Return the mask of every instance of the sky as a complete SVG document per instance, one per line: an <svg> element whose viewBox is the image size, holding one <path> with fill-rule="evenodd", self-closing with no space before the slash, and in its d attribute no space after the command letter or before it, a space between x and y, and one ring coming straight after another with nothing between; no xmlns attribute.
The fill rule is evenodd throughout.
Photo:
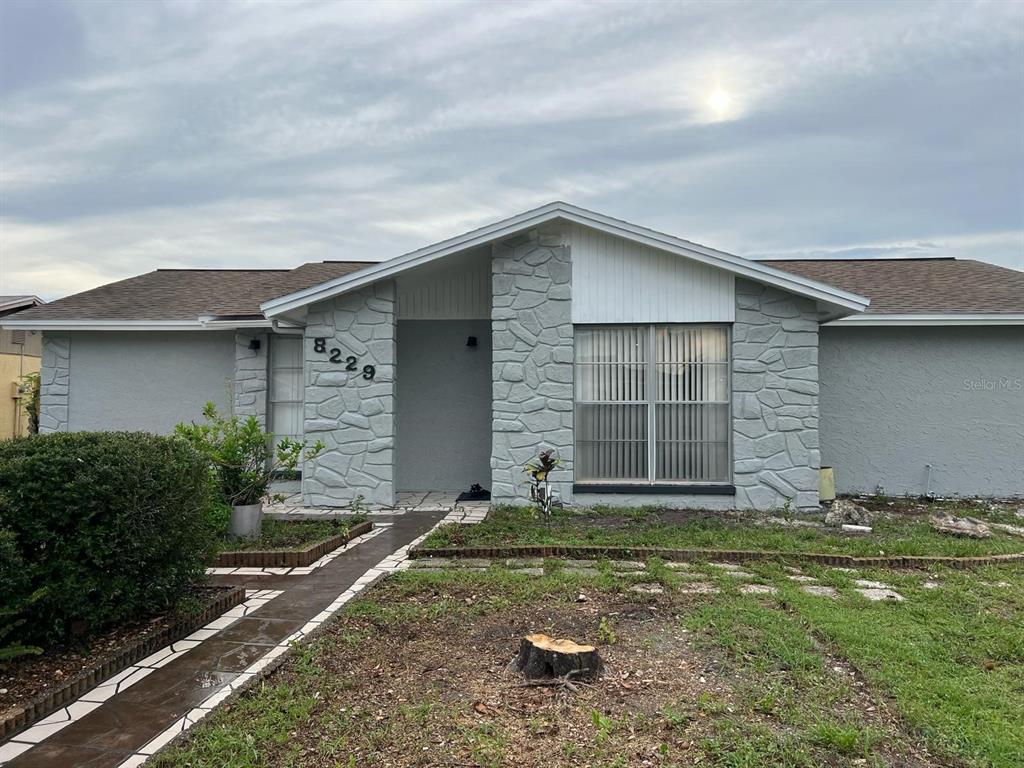
<svg viewBox="0 0 1024 768"><path fill-rule="evenodd" d="M308 261L386 259L557 199L746 257L971 257L1024 270L1024 2L482 3L409 3L1 0L0 5L0 293L33 293L51 299L161 267L287 268Z"/></svg>

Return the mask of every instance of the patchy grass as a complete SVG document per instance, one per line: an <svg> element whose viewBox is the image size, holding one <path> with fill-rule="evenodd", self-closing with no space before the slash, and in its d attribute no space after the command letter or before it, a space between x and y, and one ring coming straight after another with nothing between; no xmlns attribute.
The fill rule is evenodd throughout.
<svg viewBox="0 0 1024 768"><path fill-rule="evenodd" d="M910 555L970 556L1024 552L1024 539L996 531L990 539L978 540L954 537L934 531L927 522L927 510L955 509L955 514L1010 519L1006 510L979 502L976 506L945 502L924 506L924 510L883 505L871 535L847 535L836 529L787 524L781 512L775 523L753 513L682 511L647 508L632 509L602 508L581 511L557 510L549 517L538 516L530 507L496 507L483 523L472 525L446 525L433 532L422 545L426 548L515 545L593 545L631 547L704 548L715 550L770 550L783 552L841 554L857 556ZM793 521L820 521L822 516L792 516Z"/></svg>
<svg viewBox="0 0 1024 768"><path fill-rule="evenodd" d="M263 518L260 537L256 539L223 539L220 544L220 551L299 550L305 549L325 539L342 534L355 525L366 520L363 516L356 515L348 517L326 520L282 520L270 518Z"/></svg>
<svg viewBox="0 0 1024 768"><path fill-rule="evenodd" d="M185 743L157 756L157 768L269 766L552 766L780 766L1016 766L1024 764L1024 632L1024 572L1004 566L975 573L942 570L931 576L943 585L934 591L922 588L924 574L882 571L859 575L809 566L805 572L841 590L836 601L805 595L780 566L766 562L747 567L759 581L779 587L778 597L752 597L738 592L739 580L705 565L676 572L653 561L647 574L614 575L606 562L592 578L555 566L535 578L494 566L486 571L416 570L394 575L349 605L318 639L301 647L274 675L192 729ZM529 630L597 643L607 666L600 682L575 691L525 686L504 668ZM852 591L851 579L864 576L892 584L908 599L902 603L871 603ZM718 584L719 594L685 594L682 588L696 578ZM635 594L628 587L640 580L662 583L664 594Z"/></svg>

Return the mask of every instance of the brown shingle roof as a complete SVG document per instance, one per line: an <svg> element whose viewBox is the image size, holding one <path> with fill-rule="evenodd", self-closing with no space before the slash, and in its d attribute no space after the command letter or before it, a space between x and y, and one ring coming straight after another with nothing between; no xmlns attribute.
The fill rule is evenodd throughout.
<svg viewBox="0 0 1024 768"><path fill-rule="evenodd" d="M291 270L159 270L105 285L20 313L17 320L193 320L202 315L231 316L261 316L260 304L268 300L339 277L369 266L370 262L349 262L332 261L308 263Z"/></svg>
<svg viewBox="0 0 1024 768"><path fill-rule="evenodd" d="M872 300L866 314L955 313L1001 313L1024 312L1024 272L972 260L936 259L866 259L862 260L766 260L761 263L865 296Z"/></svg>

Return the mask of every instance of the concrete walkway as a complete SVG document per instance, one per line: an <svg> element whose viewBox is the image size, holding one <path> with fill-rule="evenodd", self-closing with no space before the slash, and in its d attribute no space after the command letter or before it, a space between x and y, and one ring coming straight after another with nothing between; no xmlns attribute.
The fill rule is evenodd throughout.
<svg viewBox="0 0 1024 768"><path fill-rule="evenodd" d="M379 576L407 567L406 550L441 521L468 522L480 511L453 508L392 515L380 514L371 518L379 530L353 541L343 553L308 573L292 575L253 572L212 576L214 582L246 585L247 600L186 639L164 649L110 679L61 710L0 746L0 764L13 768L72 766L107 768L138 766L173 738L210 712L214 707L288 649L289 643L302 639Z"/></svg>

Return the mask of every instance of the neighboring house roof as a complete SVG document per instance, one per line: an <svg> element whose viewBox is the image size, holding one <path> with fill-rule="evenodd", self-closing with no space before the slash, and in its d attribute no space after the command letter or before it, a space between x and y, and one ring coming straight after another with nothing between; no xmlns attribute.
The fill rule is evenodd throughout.
<svg viewBox="0 0 1024 768"><path fill-rule="evenodd" d="M160 328L173 329L249 325L268 325L260 310L260 303L276 296L302 289L365 268L369 263L331 261L305 264L295 269L242 270L220 269L162 269L105 285L22 312L12 321L4 321L12 327L59 328L74 320L75 327L83 328L83 322L94 328Z"/></svg>
<svg viewBox="0 0 1024 768"><path fill-rule="evenodd" d="M822 260L775 260L763 262L804 277L829 283L871 298L871 304L864 314L835 321L839 325L1024 324L1024 272L978 261L947 258L933 259L844 259Z"/></svg>
<svg viewBox="0 0 1024 768"><path fill-rule="evenodd" d="M45 303L42 299L34 295L0 295L0 317L23 311L33 307L41 305Z"/></svg>
<svg viewBox="0 0 1024 768"><path fill-rule="evenodd" d="M339 295L373 282L452 254L502 239L557 221L568 221L665 251L815 300L827 308L833 318L865 310L868 300L856 294L810 279L665 234L562 202L553 202L543 206L380 263L352 275L348 275L263 302L261 308L267 317L283 316L290 312L301 311L309 304Z"/></svg>

